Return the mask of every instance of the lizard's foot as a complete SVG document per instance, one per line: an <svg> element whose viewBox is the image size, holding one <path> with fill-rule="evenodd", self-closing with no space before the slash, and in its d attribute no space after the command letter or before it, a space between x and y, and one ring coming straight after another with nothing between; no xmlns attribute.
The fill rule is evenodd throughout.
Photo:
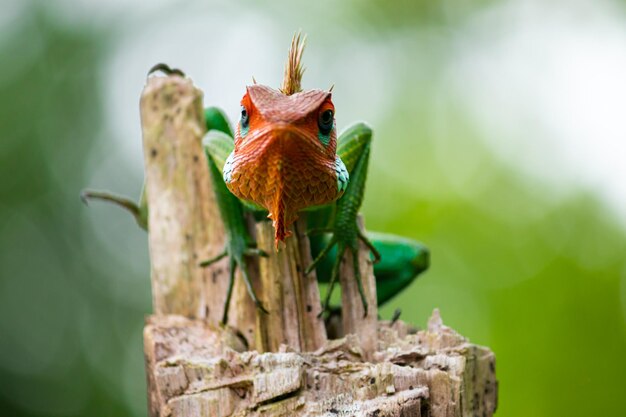
<svg viewBox="0 0 626 417"><path fill-rule="evenodd" d="M374 256L374 264L380 260L380 254L374 246L364 234L359 231L357 223L354 223L354 229L349 233L341 233L335 232L330 240L324 247L309 267L305 270L305 274L309 274L330 251L336 244L337 248L337 253L333 265L328 288L319 317L328 309L331 296L339 274L339 269L346 250L350 252L353 263L353 272L357 285L364 311L364 318L368 313L368 303L363 286L359 262L359 241L363 242Z"/></svg>
<svg viewBox="0 0 626 417"><path fill-rule="evenodd" d="M393 326L399 319L401 315L402 311L400 308L396 308L394 312L390 321L390 325Z"/></svg>
<svg viewBox="0 0 626 417"><path fill-rule="evenodd" d="M83 190L80 195L81 200L86 206L92 200L98 200L112 203L126 210L131 213L139 226L145 230L147 230L147 210L134 202L128 198L105 191Z"/></svg>
<svg viewBox="0 0 626 417"><path fill-rule="evenodd" d="M185 73L181 70L177 68L172 68L167 65L168 64L162 63L158 63L153 66L148 72L148 76L158 71L160 71L169 76L170 75L178 75L182 77L185 77Z"/></svg>
<svg viewBox="0 0 626 417"><path fill-rule="evenodd" d="M236 269L238 266L241 270L245 285L249 295L253 301L258 311L269 314L258 298L252 285L248 272L247 258L256 256L265 257L269 255L262 250L257 248L255 244L244 244L241 242L228 239L226 246L221 253L207 260L201 262L198 266L205 267L211 265L227 256L229 257L229 268L230 270L228 288L222 318L222 324L227 324L228 320L228 314L234 283Z"/></svg>

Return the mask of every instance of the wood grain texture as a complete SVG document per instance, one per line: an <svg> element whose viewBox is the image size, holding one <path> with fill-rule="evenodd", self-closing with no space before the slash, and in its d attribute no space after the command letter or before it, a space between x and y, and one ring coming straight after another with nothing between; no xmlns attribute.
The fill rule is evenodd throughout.
<svg viewBox="0 0 626 417"><path fill-rule="evenodd" d="M199 262L218 253L223 245L224 233L210 182L207 164L200 140L205 132L202 105L202 92L193 86L192 81L178 76L156 77L149 78L142 94L140 104L143 139L146 193L149 209L148 223L153 301L153 307L156 314L178 314L189 317L205 318L216 324L221 317L219 306L224 304L227 272L224 261L209 268L198 267Z"/></svg>
<svg viewBox="0 0 626 417"><path fill-rule="evenodd" d="M352 254L347 250L342 260L340 271L340 281L342 292L342 320L343 332L356 334L360 339L362 348L368 358L376 348L377 338L377 327L378 317L376 283L373 271L373 264L370 258L370 252L363 242L359 242L360 249L358 255L360 272L364 290L368 304L368 311L366 316L358 289L357 283L354 278ZM358 221L360 229L364 232L363 219L359 216Z"/></svg>
<svg viewBox="0 0 626 417"><path fill-rule="evenodd" d="M430 321L438 324L411 335L404 323L398 322L392 326L381 321L378 326L378 345L370 361L366 361L358 338L353 335L327 342L315 352L294 352L284 344L275 352L241 351L241 343L228 328L213 328L200 321L174 317L150 317L144 333L144 338L151 379L150 385L156 407L150 415L176 417L277 416L415 416L448 417L491 416L495 411L497 400L494 355L486 348L470 344L466 339L442 324L437 311Z"/></svg>
<svg viewBox="0 0 626 417"><path fill-rule="evenodd" d="M259 351L276 351L281 345L285 345L296 351L311 351L321 347L326 340L326 334L322 318L318 317L321 309L317 280L314 271L305 277L303 270L312 262L308 239L304 234L306 222L303 217L294 225L294 232L277 251L274 245L274 231L271 223L266 221L257 224L257 245L268 253L270 257L260 260L260 271L263 302L271 314L259 316L259 339L256 346Z"/></svg>

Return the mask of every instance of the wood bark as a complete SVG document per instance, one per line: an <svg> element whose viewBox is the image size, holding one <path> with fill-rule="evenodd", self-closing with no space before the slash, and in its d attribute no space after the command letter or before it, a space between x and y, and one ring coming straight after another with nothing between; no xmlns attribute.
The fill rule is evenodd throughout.
<svg viewBox="0 0 626 417"><path fill-rule="evenodd" d="M365 315L353 275L351 254L344 256L341 272L342 300L342 324L330 340L320 315L320 297L315 273L303 274L311 259L304 215L294 226L293 235L276 251L271 222L249 220L251 233L269 257L251 261L250 274L254 286L269 314L257 313L238 276L235 286L229 326L219 325L229 272L224 261L203 270L197 263L221 251L224 243L224 232L210 184L205 157L200 142L203 133L202 94L186 77L150 77L141 99L149 225L152 286L155 313L145 321L144 341L150 417L303 416L425 416L433 417L492 416L496 407L495 357L489 349L472 344L442 323L438 310L433 313L426 330L417 331L401 321L391 323L377 320L376 290L370 253L364 246L358 251L359 264L369 308Z"/></svg>

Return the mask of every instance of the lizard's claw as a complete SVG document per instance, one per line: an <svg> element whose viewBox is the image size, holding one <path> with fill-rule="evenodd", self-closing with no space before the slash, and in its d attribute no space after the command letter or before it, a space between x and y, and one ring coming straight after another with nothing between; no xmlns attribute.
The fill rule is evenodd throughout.
<svg viewBox="0 0 626 417"><path fill-rule="evenodd" d="M396 308L390 321L390 325L393 326L399 319L401 315L402 311L400 308Z"/></svg>
<svg viewBox="0 0 626 417"><path fill-rule="evenodd" d="M244 252L245 255L250 256L255 256L262 257L266 258L269 257L268 253L262 250L255 247L248 247Z"/></svg>
<svg viewBox="0 0 626 417"><path fill-rule="evenodd" d="M374 262L380 261L380 254L366 236L359 230L356 223L354 233L334 233L331 239L324 247L315 259L305 270L305 274L309 274L330 251L337 244L337 253L335 261L334 261L328 288L319 317L328 309L331 296L339 274L339 269L346 250L350 252L353 263L353 272L357 285L364 311L364 318L368 313L368 303L363 286L359 262L359 240L364 242L374 257Z"/></svg>
<svg viewBox="0 0 626 417"><path fill-rule="evenodd" d="M217 262L222 259L228 255L228 250L224 249L222 252L215 256L199 263L200 268L201 267L207 267Z"/></svg>
<svg viewBox="0 0 626 417"><path fill-rule="evenodd" d="M199 263L199 266L206 267L211 265L229 255L229 281L222 319L222 324L227 324L228 320L228 314L234 283L235 273L238 266L241 270L243 279L247 290L257 309L263 313L269 314L268 310L264 307L258 298L253 287L248 274L248 266L246 258L255 256L268 257L267 253L255 247L255 245L242 245L237 242L229 241L223 251L215 256Z"/></svg>
<svg viewBox="0 0 626 417"><path fill-rule="evenodd" d="M177 68L172 68L167 65L168 64L163 63L159 63L151 67L147 75L149 76L155 72L160 71L169 76L170 75L178 75L182 77L185 77L185 73L181 70Z"/></svg>
<svg viewBox="0 0 626 417"><path fill-rule="evenodd" d="M373 263L375 264L379 262L380 262L381 258L380 252L378 251L366 235L359 229L357 229L358 233L358 237L368 248L374 257Z"/></svg>

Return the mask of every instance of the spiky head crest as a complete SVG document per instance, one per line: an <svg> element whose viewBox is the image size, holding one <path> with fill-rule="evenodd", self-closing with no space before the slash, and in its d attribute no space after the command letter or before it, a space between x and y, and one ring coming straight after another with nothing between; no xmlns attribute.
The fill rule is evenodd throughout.
<svg viewBox="0 0 626 417"><path fill-rule="evenodd" d="M301 62L306 42L306 36L302 36L301 31L295 33L292 39L287 61L285 66L283 82L280 91L286 95L291 95L302 91L301 84L304 69Z"/></svg>

